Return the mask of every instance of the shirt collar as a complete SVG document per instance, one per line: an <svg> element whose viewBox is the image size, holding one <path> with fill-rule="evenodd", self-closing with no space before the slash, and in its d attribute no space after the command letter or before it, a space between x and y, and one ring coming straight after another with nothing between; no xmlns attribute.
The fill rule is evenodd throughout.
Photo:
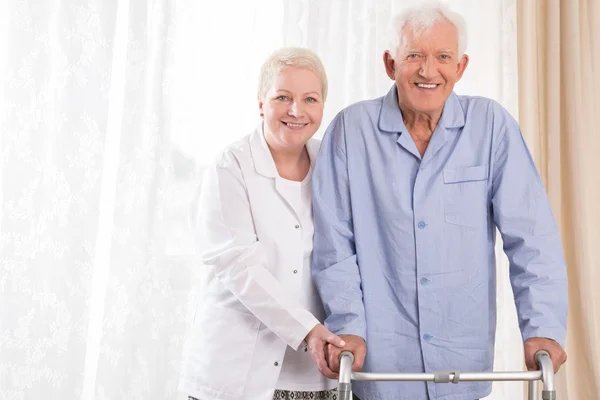
<svg viewBox="0 0 600 400"><path fill-rule="evenodd" d="M250 137L250 147L254 165L257 172L264 176L274 178L279 177L276 166L264 135L262 122L260 123ZM311 166L314 170L316 160L320 147L320 141L313 137L305 144L309 155Z"/></svg>
<svg viewBox="0 0 600 400"><path fill-rule="evenodd" d="M397 87L395 83L384 97L382 107L379 118L379 130L387 132L407 132L398 103L398 98ZM445 102L443 112L438 125L447 128L460 128L465 125L464 112L457 95L453 91Z"/></svg>

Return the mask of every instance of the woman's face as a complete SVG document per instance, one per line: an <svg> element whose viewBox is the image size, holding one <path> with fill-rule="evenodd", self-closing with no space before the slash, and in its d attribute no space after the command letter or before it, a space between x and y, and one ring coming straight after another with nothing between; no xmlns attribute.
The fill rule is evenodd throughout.
<svg viewBox="0 0 600 400"><path fill-rule="evenodd" d="M263 99L259 100L259 107L264 120L264 130L265 138L271 147L288 150L301 150L306 143L317 131L322 121L324 105L322 95L322 82L316 74L306 68L285 67L273 79L270 86Z"/></svg>

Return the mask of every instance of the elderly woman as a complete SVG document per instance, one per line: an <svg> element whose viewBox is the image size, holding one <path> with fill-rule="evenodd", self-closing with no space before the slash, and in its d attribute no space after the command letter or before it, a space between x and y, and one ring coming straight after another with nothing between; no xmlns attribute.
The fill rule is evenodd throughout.
<svg viewBox="0 0 600 400"><path fill-rule="evenodd" d="M313 165L320 143L312 138L321 123L327 92L327 78L320 59L310 50L299 48L284 48L274 53L263 65L259 79L258 106L263 122L254 132L227 147L205 174L195 223L202 260L207 276L199 300L186 352L180 387L192 399L204 400L333 399L336 382L325 378L320 372L331 374L323 355L323 349L329 343L340 348L346 344L321 324L324 313L321 301L312 282L310 268L313 244L313 227L311 207L311 180Z"/></svg>

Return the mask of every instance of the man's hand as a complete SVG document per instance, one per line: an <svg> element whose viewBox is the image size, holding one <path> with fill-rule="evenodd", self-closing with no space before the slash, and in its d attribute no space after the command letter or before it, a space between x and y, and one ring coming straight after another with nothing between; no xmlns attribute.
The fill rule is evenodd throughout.
<svg viewBox="0 0 600 400"><path fill-rule="evenodd" d="M524 344L524 348L525 362L528 370L538 370L539 368L535 361L535 355L538 350L546 350L549 354L552 361L555 373L559 371L560 366L566 362L567 358L567 354L557 342L551 339L538 337L534 337L526 340Z"/></svg>
<svg viewBox="0 0 600 400"><path fill-rule="evenodd" d="M365 341L362 337L355 335L339 335L346 342L344 348L338 348L331 345L327 345L327 359L330 370L336 373L334 379L338 379L340 365L339 360L340 354L344 351L348 351L354 354L354 361L352 365L352 371L359 371L362 369L367 350Z"/></svg>
<svg viewBox="0 0 600 400"><path fill-rule="evenodd" d="M330 331L323 324L318 324L309 332L305 339L311 355L317 366L319 371L325 376L331 379L337 379L337 374L330 369L326 361L326 346L330 346L333 348L342 348L346 343L341 338Z"/></svg>

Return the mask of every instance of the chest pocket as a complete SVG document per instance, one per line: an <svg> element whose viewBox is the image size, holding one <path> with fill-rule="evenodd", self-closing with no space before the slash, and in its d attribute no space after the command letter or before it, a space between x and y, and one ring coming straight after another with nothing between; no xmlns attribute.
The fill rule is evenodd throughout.
<svg viewBox="0 0 600 400"><path fill-rule="evenodd" d="M480 228L486 226L488 215L487 184L489 169L487 165L476 166L456 168L447 168L443 170L444 186L444 213L446 222L457 225L474 228Z"/></svg>

